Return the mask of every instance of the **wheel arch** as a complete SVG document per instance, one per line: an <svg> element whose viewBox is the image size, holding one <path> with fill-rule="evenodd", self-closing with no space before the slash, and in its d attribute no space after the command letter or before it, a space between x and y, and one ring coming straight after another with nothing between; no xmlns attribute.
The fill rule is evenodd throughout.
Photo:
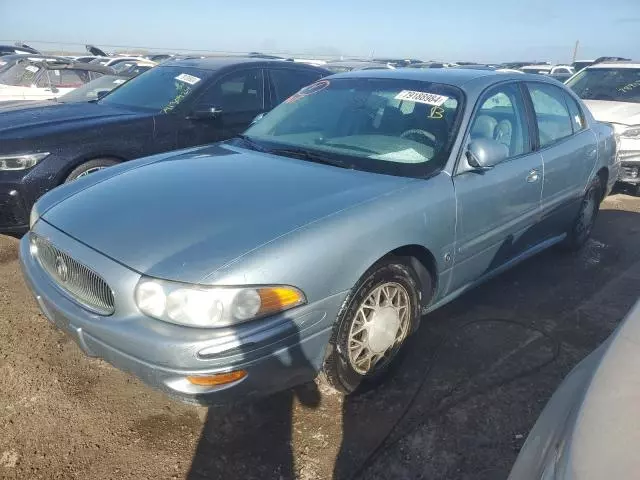
<svg viewBox="0 0 640 480"><path fill-rule="evenodd" d="M91 154L89 155L81 156L68 163L68 165L62 170L60 175L58 179L58 185L62 185L71 172L81 165L90 161L100 159L113 160L119 163L129 160L120 155L102 154Z"/></svg>
<svg viewBox="0 0 640 480"><path fill-rule="evenodd" d="M423 310L426 308L437 290L438 284L438 269L435 257L429 249L421 245L415 244L409 244L393 249L383 256L378 261L388 257L397 257L406 258L410 265L415 270L419 280L421 289L420 296ZM431 287L427 289L427 284Z"/></svg>

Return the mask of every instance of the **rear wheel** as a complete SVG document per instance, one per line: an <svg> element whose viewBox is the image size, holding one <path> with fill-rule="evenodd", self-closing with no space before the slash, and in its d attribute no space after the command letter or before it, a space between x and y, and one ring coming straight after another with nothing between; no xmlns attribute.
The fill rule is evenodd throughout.
<svg viewBox="0 0 640 480"><path fill-rule="evenodd" d="M397 358L410 333L414 330L420 315L419 280L413 268L401 259L391 258L382 261L373 266L358 282L347 299L336 321L323 366L322 379L337 391L348 394L354 392L360 385L380 381ZM429 286L422 291L431 291Z"/></svg>
<svg viewBox="0 0 640 480"><path fill-rule="evenodd" d="M66 178L64 183L67 183L95 172L108 167L115 165L119 163L117 160L106 158L98 158L86 162L80 165L73 170Z"/></svg>
<svg viewBox="0 0 640 480"><path fill-rule="evenodd" d="M585 194L582 200L578 214L571 227L563 244L566 249L576 251L583 247L591 235L595 221L599 212L600 203L602 199L602 189L600 181L597 177L590 185Z"/></svg>

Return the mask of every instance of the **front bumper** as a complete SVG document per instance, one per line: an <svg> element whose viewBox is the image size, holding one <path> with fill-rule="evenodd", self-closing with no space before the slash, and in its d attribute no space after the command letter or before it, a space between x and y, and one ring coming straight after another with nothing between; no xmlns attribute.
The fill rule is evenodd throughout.
<svg viewBox="0 0 640 480"><path fill-rule="evenodd" d="M0 233L24 234L28 230L29 214L29 210L26 203L21 182L13 180L7 180L0 178Z"/></svg>
<svg viewBox="0 0 640 480"><path fill-rule="evenodd" d="M135 375L148 385L184 402L210 405L230 402L249 397L260 396L291 387L314 378L322 364L332 325L347 292L340 293L270 318L246 323L232 328L200 329L170 324L146 317L138 311L133 300L133 288L140 278L139 274L101 255L40 220L34 227L38 234L47 238L63 251L72 252L75 259L100 274L114 291L116 310L112 316L101 316L86 310L60 289L40 266L31 253L28 235L21 240L20 259L24 275L46 317L74 340L87 355L102 358L117 368ZM204 387L191 384L185 377L229 372L244 369L248 375L238 382L216 387Z"/></svg>
<svg viewBox="0 0 640 480"><path fill-rule="evenodd" d="M640 185L640 160L632 162L623 160L621 163L618 181L634 185Z"/></svg>

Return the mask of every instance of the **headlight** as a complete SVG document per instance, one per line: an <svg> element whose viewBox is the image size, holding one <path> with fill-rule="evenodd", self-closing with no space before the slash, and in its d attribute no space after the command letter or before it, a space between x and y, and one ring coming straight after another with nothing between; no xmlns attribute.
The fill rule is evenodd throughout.
<svg viewBox="0 0 640 480"><path fill-rule="evenodd" d="M32 229L35 224L39 219L40 215L38 211L37 204L32 207L30 214L29 223L29 228Z"/></svg>
<svg viewBox="0 0 640 480"><path fill-rule="evenodd" d="M157 319L186 326L210 328L226 326L260 318L281 312L306 303L303 292L293 287L287 286L225 287L210 287L172 282L147 278L142 278L135 288L135 302L142 313Z"/></svg>
<svg viewBox="0 0 640 480"><path fill-rule="evenodd" d="M13 155L4 155L0 156L0 171L26 170L34 166L43 159L50 155L47 151L40 153L23 154Z"/></svg>
<svg viewBox="0 0 640 480"><path fill-rule="evenodd" d="M640 126L632 126L627 128L619 134L623 138L640 139Z"/></svg>

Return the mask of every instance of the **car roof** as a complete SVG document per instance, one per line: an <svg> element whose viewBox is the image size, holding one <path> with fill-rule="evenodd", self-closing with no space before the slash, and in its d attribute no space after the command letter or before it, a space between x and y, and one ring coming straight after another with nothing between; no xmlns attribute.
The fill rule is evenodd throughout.
<svg viewBox="0 0 640 480"><path fill-rule="evenodd" d="M606 62L594 64L590 66L586 67L587 69L608 68L640 68L640 63L631 61L617 61L613 62Z"/></svg>
<svg viewBox="0 0 640 480"><path fill-rule="evenodd" d="M168 61L162 64L163 67L170 66L183 66L197 68L205 70L216 70L236 65L256 66L275 65L284 65L288 66L295 65L301 68L318 68L311 65L303 63L296 63L289 61L273 59L268 59L245 57L210 57L206 58L194 58L192 59Z"/></svg>
<svg viewBox="0 0 640 480"><path fill-rule="evenodd" d="M484 77L495 77L496 81L501 81L511 78L519 80L523 79L522 74L505 73L488 70L468 69L463 68L457 69L429 69L401 68L393 70L392 69L382 70L359 70L348 72L335 74L330 78L348 78L352 77L379 78L385 78L405 80L413 80L440 83L451 85L459 87L473 80Z"/></svg>

